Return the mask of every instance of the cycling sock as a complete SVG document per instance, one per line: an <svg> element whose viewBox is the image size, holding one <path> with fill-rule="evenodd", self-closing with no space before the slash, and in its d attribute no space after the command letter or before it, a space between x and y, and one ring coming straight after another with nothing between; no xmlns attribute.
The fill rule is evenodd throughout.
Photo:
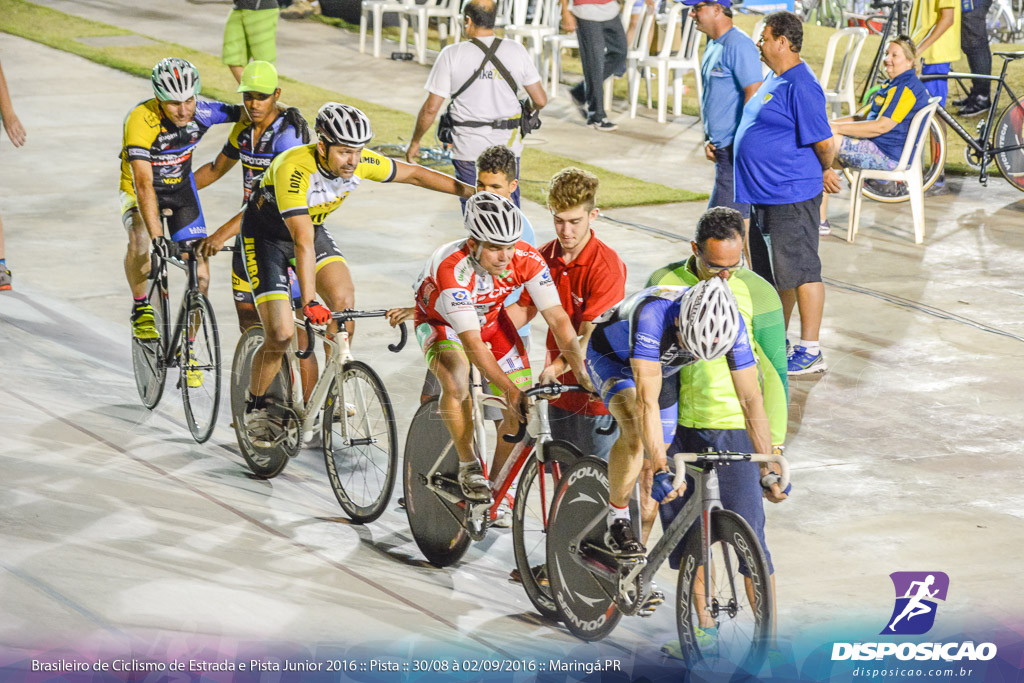
<svg viewBox="0 0 1024 683"><path fill-rule="evenodd" d="M460 461L459 465L459 469L462 470L473 466L477 464L475 460L468 462L464 462Z"/></svg>
<svg viewBox="0 0 1024 683"><path fill-rule="evenodd" d="M5 268L6 266L6 259L4 258L0 258L0 268Z"/></svg>
<svg viewBox="0 0 1024 683"><path fill-rule="evenodd" d="M801 344L810 355L818 355L820 352L820 343L817 341L805 341L801 340Z"/></svg>
<svg viewBox="0 0 1024 683"><path fill-rule="evenodd" d="M620 508L609 502L608 513L608 520L609 524L618 519L630 520L630 514L628 505L624 507Z"/></svg>
<svg viewBox="0 0 1024 683"><path fill-rule="evenodd" d="M255 396L248 392L246 406L247 411L257 410L266 408L266 395Z"/></svg>
<svg viewBox="0 0 1024 683"><path fill-rule="evenodd" d="M135 307L146 305L148 302L148 295L144 295L140 297L133 297Z"/></svg>

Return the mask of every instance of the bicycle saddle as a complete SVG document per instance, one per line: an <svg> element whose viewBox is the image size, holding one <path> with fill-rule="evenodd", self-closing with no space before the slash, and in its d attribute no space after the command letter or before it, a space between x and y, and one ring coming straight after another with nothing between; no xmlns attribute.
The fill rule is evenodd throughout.
<svg viewBox="0 0 1024 683"><path fill-rule="evenodd" d="M1008 61L1017 59L1024 58L1024 51L1013 52L999 51L994 51L992 54L996 56L999 56Z"/></svg>

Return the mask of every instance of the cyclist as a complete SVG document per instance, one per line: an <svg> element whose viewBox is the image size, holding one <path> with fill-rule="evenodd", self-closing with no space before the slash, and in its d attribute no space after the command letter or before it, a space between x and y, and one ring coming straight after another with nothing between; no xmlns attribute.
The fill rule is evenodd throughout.
<svg viewBox="0 0 1024 683"><path fill-rule="evenodd" d="M542 255L532 246L522 240L522 217L518 209L503 197L486 191L475 194L466 202L464 224L470 237L443 245L433 253L416 293L416 333L428 364L441 384L440 413L454 441L460 462L458 481L465 496L474 501L490 500L489 484L473 451L472 404L469 391L469 362L476 366L490 382L495 393L500 392L506 399L504 418L498 428L499 435L514 433L523 414L521 389L530 383L530 364L521 340L503 305L504 300L511 291L522 284L553 333L561 352L578 377L584 377L583 356L571 321L559 301L558 293ZM497 479L513 447L499 437L491 469L491 477Z"/></svg>
<svg viewBox="0 0 1024 683"><path fill-rule="evenodd" d="M287 150L274 158L243 213L241 232L246 270L265 335L263 345L255 352L245 419L248 438L258 447L268 447L271 436L265 395L277 372L294 333L288 266L293 260L305 316L315 324L329 323L331 311L349 309L354 303L354 288L345 259L322 223L364 179L411 184L462 197L472 196L473 188L437 171L389 159L365 148L372 136L371 122L360 109L330 101L320 108L314 126L319 141ZM325 297L327 307L315 300L318 291Z"/></svg>
<svg viewBox="0 0 1024 683"><path fill-rule="evenodd" d="M211 235L203 239L199 246L200 253L208 259L221 250L228 239L240 232L242 212L274 157L287 150L309 142L308 128L298 109L281 107L278 102L281 95L276 68L267 61L252 61L244 68L237 91L243 95L243 105L250 119L237 122L232 129L227 141L215 160L199 168L195 173L197 187L201 189L223 176L241 160L242 166L243 201L241 210ZM241 251L241 240L236 240L232 261L232 287L239 324L242 331L259 322Z"/></svg>
<svg viewBox="0 0 1024 683"><path fill-rule="evenodd" d="M164 236L160 215L166 213L171 241L184 242L205 237L206 227L191 167L192 152L201 138L212 125L239 121L242 107L197 99L201 85L198 71L190 62L177 58L166 58L154 66L151 77L155 97L138 104L125 119L121 155L120 196L123 222L129 237L124 267L134 300L131 322L134 336L140 339L154 339L158 337L153 309L147 300L146 281L150 265L150 241ZM209 279L206 259L199 259L199 275L201 291L207 292Z"/></svg>
<svg viewBox="0 0 1024 683"><path fill-rule="evenodd" d="M608 529L604 539L610 550L623 558L643 556L646 548L635 536L630 522L628 503L645 455L651 462L657 484L660 473L667 472L666 444L672 443L678 416L679 385L677 376L681 368L701 360L707 361L726 356L731 378L744 413L745 426L757 453L770 453L771 437L758 383L758 369L744 321L739 314L736 302L724 279L714 278L688 287L659 286L646 288L626 299L599 322L591 337L587 352L587 366L594 383L620 428L620 437L612 448L609 460L609 500ZM672 501L685 491L685 485L667 492L661 502Z"/></svg>

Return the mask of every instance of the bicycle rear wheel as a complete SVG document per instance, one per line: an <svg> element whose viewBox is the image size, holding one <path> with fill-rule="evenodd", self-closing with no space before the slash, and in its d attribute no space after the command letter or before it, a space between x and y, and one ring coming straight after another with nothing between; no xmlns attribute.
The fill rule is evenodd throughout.
<svg viewBox="0 0 1024 683"><path fill-rule="evenodd" d="M154 324L160 336L154 340L141 340L133 336L132 341L132 354L133 370L138 392L143 405L148 409L154 409L162 397L166 376L165 352L168 341L167 322L167 294L158 277L150 288L148 297L154 313Z"/></svg>
<svg viewBox="0 0 1024 683"><path fill-rule="evenodd" d="M382 382L370 367L358 361L350 361L342 370L340 391L336 382L331 386L324 406L322 444L328 478L340 505L354 522L363 523L374 521L383 513L393 493L397 463L397 431L391 402Z"/></svg>
<svg viewBox="0 0 1024 683"><path fill-rule="evenodd" d="M763 551L754 533L744 519L734 512L720 509L712 512L710 524L711 548L710 566L711 604L706 603L700 527L695 524L683 540L684 549L678 575L677 596L677 625L683 656L689 666L693 667L703 660L712 671L733 671L738 667L751 674L757 674L764 662L769 642L773 606L768 568ZM717 625L717 637L699 631L701 616ZM748 571L749 583L740 572L741 564Z"/></svg>
<svg viewBox="0 0 1024 683"><path fill-rule="evenodd" d="M941 174L945 164L947 148L944 132L938 121L933 117L929 124L928 138L921 142L927 146L922 151L921 161L923 184L923 189L927 190L934 184ZM909 196L905 182L882 182L877 185L864 184L862 188L862 195L877 202L889 203L898 203L908 201ZM848 167L843 169L848 182L852 184L853 173Z"/></svg>
<svg viewBox="0 0 1024 683"><path fill-rule="evenodd" d="M219 408L221 385L221 358L218 332L214 312L208 299L201 291L189 296L187 322L180 345L181 356L179 365L182 396L186 419L191 433L198 444L208 440L215 426Z"/></svg>
<svg viewBox="0 0 1024 683"><path fill-rule="evenodd" d="M254 446L247 437L245 425L245 406L251 374L253 356L258 348L263 344L264 332L262 326L252 326L245 331L237 343L232 364L232 378L231 407L234 427L239 448L250 470L257 476L265 479L277 476L285 467L291 454L291 443L265 449ZM267 396L286 404L292 395L292 376L287 362L283 362L281 369L268 390ZM297 442L293 448L299 448Z"/></svg>
<svg viewBox="0 0 1024 683"><path fill-rule="evenodd" d="M593 456L586 456L564 471L551 506L547 539L547 557L551 592L559 617L569 631L583 640L591 641L603 638L615 628L622 616L612 597L619 588L595 575L580 563L582 552L573 548L577 538L591 522L597 521L579 543L603 546L608 506L608 485L607 463Z"/></svg>
<svg viewBox="0 0 1024 683"><path fill-rule="evenodd" d="M410 529L417 545L428 561L438 567L450 566L462 558L471 540L460 521L465 513L462 507L440 497L427 488L427 475L433 468L440 454L445 454L437 470L437 474L453 479L457 478L458 455L439 412L437 397L420 405L410 425L405 448L403 486Z"/></svg>
<svg viewBox="0 0 1024 683"><path fill-rule="evenodd" d="M1024 144L1024 97L1018 101L1011 102L999 117L998 122L993 131L992 145L996 148ZM1000 153L995 156L996 163L1003 177L1014 187L1019 190L1024 191L1024 150L1019 149Z"/></svg>
<svg viewBox="0 0 1024 683"><path fill-rule="evenodd" d="M552 499L563 472L581 457L576 448L565 442L553 441L544 446L545 465L532 455L520 476L516 491L513 509L512 536L517 569L528 597L539 613L546 618L556 620L559 616L551 593L547 570L547 527Z"/></svg>

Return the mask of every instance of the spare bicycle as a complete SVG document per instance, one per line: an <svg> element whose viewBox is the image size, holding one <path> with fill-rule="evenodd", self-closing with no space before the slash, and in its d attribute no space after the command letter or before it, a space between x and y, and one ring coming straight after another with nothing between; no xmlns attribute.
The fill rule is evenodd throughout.
<svg viewBox="0 0 1024 683"><path fill-rule="evenodd" d="M221 378L221 359L217 326L211 302L199 288L197 253L193 243L178 243L162 237L153 240L148 297L154 313L155 325L159 335L156 339L132 338L132 360L137 389L144 407L153 410L162 398L168 368L178 367L180 371L177 385L181 390L187 424L195 442L202 443L209 439L215 425L219 407ZM171 326L169 314L169 291L168 264L186 271L187 281L175 324Z"/></svg>
<svg viewBox="0 0 1024 683"><path fill-rule="evenodd" d="M306 350L299 350L295 334L292 339L292 347L267 393L270 400L268 409L273 437L270 447L259 447L248 439L245 424L245 403L255 351L263 344L263 327L250 327L241 337L236 348L233 367L232 410L237 440L244 459L254 474L261 478L275 478L298 452L305 437L313 435L319 418L323 453L329 481L339 503L353 521L363 523L374 521L382 514L392 494L397 466L397 433L391 400L381 380L369 365L354 359L349 342L349 334L342 325L336 334L297 318L294 324L305 327L308 344ZM326 361L308 402L303 400L298 360L313 354L317 338L327 347ZM340 324L359 318L385 317L385 310L363 311L346 310L331 315ZM391 352L400 352L407 340L407 326L400 324L400 342L387 346Z"/></svg>
<svg viewBox="0 0 1024 683"><path fill-rule="evenodd" d="M780 463L782 471L780 489L789 485L789 468L784 456L713 452L676 454L674 488L680 487L687 470L695 481L694 494L645 558L618 559L604 544L607 519L609 485L606 462L591 456L581 459L564 473L552 505L547 548L551 588L560 617L568 630L581 639L590 641L602 638L613 630L623 615L640 614L651 592L652 577L677 546L683 545L676 595L677 625L683 656L690 668L704 659L719 658L721 666L736 665L755 675L765 660L771 629L773 605L768 565L757 537L743 518L721 506L716 467L739 461ZM698 638L697 628L714 624L719 637L712 643Z"/></svg>

